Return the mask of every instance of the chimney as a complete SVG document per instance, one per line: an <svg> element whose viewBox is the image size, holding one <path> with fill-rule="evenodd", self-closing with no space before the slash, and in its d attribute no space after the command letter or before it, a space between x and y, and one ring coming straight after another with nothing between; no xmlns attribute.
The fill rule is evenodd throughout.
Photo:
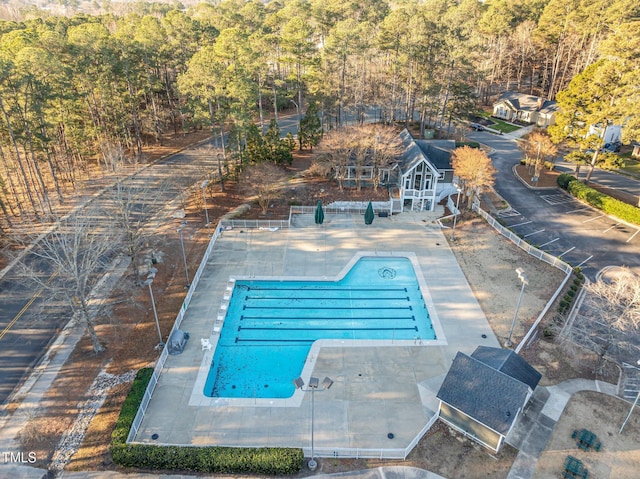
<svg viewBox="0 0 640 479"><path fill-rule="evenodd" d="M537 103L537 108L536 108L538 111L542 109L544 102L545 104L545 99L543 98L538 98Z"/></svg>

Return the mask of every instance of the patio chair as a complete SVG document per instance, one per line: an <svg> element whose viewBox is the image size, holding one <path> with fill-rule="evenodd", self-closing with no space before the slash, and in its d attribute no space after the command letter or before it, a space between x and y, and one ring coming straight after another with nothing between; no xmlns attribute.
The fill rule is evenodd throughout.
<svg viewBox="0 0 640 479"><path fill-rule="evenodd" d="M595 451L600 451L601 449L601 443L599 440L595 445L594 447Z"/></svg>
<svg viewBox="0 0 640 479"><path fill-rule="evenodd" d="M571 439L575 439L578 435L579 431L578 430L574 430L571 437L573 438Z"/></svg>
<svg viewBox="0 0 640 479"><path fill-rule="evenodd" d="M212 349L212 345L209 339L207 338L201 338L201 341L202 351L209 350L211 350Z"/></svg>
<svg viewBox="0 0 640 479"><path fill-rule="evenodd" d="M588 479L588 470L585 469L582 474L582 479Z"/></svg>

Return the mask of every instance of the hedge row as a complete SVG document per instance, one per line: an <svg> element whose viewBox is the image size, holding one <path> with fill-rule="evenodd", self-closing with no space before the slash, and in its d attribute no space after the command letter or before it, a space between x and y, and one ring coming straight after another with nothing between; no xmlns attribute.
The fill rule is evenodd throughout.
<svg viewBox="0 0 640 479"><path fill-rule="evenodd" d="M640 208L630 205L602 193L584 184L568 173L564 173L558 176L557 182L559 186L567 191L577 198L582 200L606 213L628 222L636 224L640 224Z"/></svg>
<svg viewBox="0 0 640 479"><path fill-rule="evenodd" d="M208 473L241 474L259 474L278 475L299 473L305 460L302 449L286 448L251 448L158 446L154 445L126 444L128 434L153 372L149 367L139 370L130 392L125 400L113 433L110 450L113 461L121 466L148 469L178 470Z"/></svg>

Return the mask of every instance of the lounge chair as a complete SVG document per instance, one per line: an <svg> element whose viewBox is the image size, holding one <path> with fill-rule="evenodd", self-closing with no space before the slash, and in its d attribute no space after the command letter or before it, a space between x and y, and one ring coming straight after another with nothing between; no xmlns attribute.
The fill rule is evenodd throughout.
<svg viewBox="0 0 640 479"><path fill-rule="evenodd" d="M212 349L212 345L209 339L207 338L201 338L201 341L202 351L209 350L211 350Z"/></svg>

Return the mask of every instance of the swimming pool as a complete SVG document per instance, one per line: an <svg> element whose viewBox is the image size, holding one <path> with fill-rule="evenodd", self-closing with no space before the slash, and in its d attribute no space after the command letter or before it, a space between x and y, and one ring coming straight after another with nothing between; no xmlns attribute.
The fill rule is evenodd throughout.
<svg viewBox="0 0 640 479"><path fill-rule="evenodd" d="M312 344L318 340L435 340L436 336L411 260L404 257L361 257L339 281L318 281L240 280L236 281L205 385L204 394L209 397L236 398L287 398L292 396L295 389L292 381L300 376Z"/></svg>

